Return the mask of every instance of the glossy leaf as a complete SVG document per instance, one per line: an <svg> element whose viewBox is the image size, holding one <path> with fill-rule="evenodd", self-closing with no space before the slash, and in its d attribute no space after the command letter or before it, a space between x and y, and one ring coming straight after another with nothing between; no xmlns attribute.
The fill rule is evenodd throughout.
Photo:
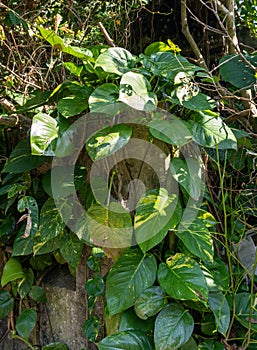
<svg viewBox="0 0 257 350"><path fill-rule="evenodd" d="M144 290L136 301L134 306L137 316L144 320L156 314L167 305L167 299L165 296L164 292L161 287L157 286L153 286Z"/></svg>
<svg viewBox="0 0 257 350"><path fill-rule="evenodd" d="M202 220L197 218L188 226L186 223L183 231L183 220L181 223L180 230L175 230L174 232L178 238L182 240L183 243L190 252L204 261L213 261L214 250L212 237L210 232Z"/></svg>
<svg viewBox="0 0 257 350"><path fill-rule="evenodd" d="M131 53L128 51L122 48L117 47L113 47L108 49L97 57L95 64L95 67L101 67L105 72L112 73L119 75L121 75L125 73L134 67L133 57Z"/></svg>
<svg viewBox="0 0 257 350"><path fill-rule="evenodd" d="M181 214L181 210L179 205L177 195L169 195L166 189L162 188L147 191L139 201L136 208L135 221L135 234L136 240L143 252L145 252L159 243L166 235L169 228L174 228L179 221Z"/></svg>
<svg viewBox="0 0 257 350"><path fill-rule="evenodd" d="M237 149L237 141L235 136L229 127L223 122L221 118L214 114L210 112L204 111L206 112L199 112L194 114L193 131L193 137L194 141L204 147L214 148L218 145L219 149Z"/></svg>
<svg viewBox="0 0 257 350"><path fill-rule="evenodd" d="M46 294L43 288L39 286L32 286L32 287L29 293L30 298L38 302L43 302L44 304L47 300L46 298Z"/></svg>
<svg viewBox="0 0 257 350"><path fill-rule="evenodd" d="M1 282L2 287L3 287L8 283L17 279L19 279L23 278L24 274L22 267L18 259L14 258L10 258L4 266L2 275Z"/></svg>
<svg viewBox="0 0 257 350"><path fill-rule="evenodd" d="M106 83L96 87L96 88L90 96L89 99L89 107L91 114L92 112L99 113L108 113L109 115L108 111L110 111L115 115L117 111L116 108L119 109L120 105L117 101L119 96L119 91L118 87L114 84L110 83Z"/></svg>
<svg viewBox="0 0 257 350"><path fill-rule="evenodd" d="M37 167L46 161L47 158L42 156L41 157L37 156L31 154L30 141L29 139L25 139L19 143L18 144L14 149L9 157L7 162L4 167L3 172L19 173L23 173L24 172L29 171Z"/></svg>
<svg viewBox="0 0 257 350"><path fill-rule="evenodd" d="M88 100L87 98L83 98L76 96L70 96L62 98L58 102L57 107L58 111L62 114L63 117L68 118L79 114L86 110L88 107Z"/></svg>
<svg viewBox="0 0 257 350"><path fill-rule="evenodd" d="M244 292L242 293L238 293L236 296L236 318L240 323L243 326L247 329L251 328L250 329L256 332L257 330L257 313L256 309L257 303L257 298L255 294L251 295L250 293Z"/></svg>
<svg viewBox="0 0 257 350"><path fill-rule="evenodd" d="M37 320L37 314L35 310L31 308L32 309L24 309L20 315L18 317L16 323L16 329L19 335L24 338L27 339L28 339L32 331L36 324Z"/></svg>
<svg viewBox="0 0 257 350"><path fill-rule="evenodd" d="M44 28L43 27L39 27L40 32L44 39L49 42L51 46L55 49L69 54L75 57L76 57L80 58L84 60L94 61L92 52L90 50L81 48L79 47L68 45L64 42L62 38L57 35L52 31Z"/></svg>
<svg viewBox="0 0 257 350"><path fill-rule="evenodd" d="M33 155L37 155L54 156L54 152L51 149L47 150L48 146L50 145L52 141L58 137L58 130L57 121L46 113L40 113L36 114L33 118L30 135L31 148L31 152Z"/></svg>
<svg viewBox="0 0 257 350"><path fill-rule="evenodd" d="M176 349L181 346L188 342L190 338L194 328L194 321L191 315L180 305L176 303L171 303L160 312L156 319L154 331L154 339L156 350Z"/></svg>
<svg viewBox="0 0 257 350"><path fill-rule="evenodd" d="M149 57L145 56L143 63L144 67L152 72L152 74L157 76L162 77L173 82L176 75L180 72L185 72L191 75L199 68L189 62L187 59L180 55L173 52L155 52Z"/></svg>
<svg viewBox="0 0 257 350"><path fill-rule="evenodd" d="M163 141L166 143L175 145L176 146L182 146L186 144L192 139L192 135L191 133L185 124L174 116L172 116L170 120L155 120L151 121L148 125L149 126L150 132L154 137Z"/></svg>
<svg viewBox="0 0 257 350"><path fill-rule="evenodd" d="M124 311L121 315L119 325L119 330L120 332L128 330L139 330L147 334L151 332L153 330L154 326L154 321L155 321L154 317L151 317L146 320L143 320L138 317L132 308L129 309Z"/></svg>
<svg viewBox="0 0 257 350"><path fill-rule="evenodd" d="M220 61L220 72L224 81L228 82L240 89L245 89L249 88L255 84L256 84L256 78L255 71L245 62L243 60L239 55L230 55L223 57ZM255 56L244 55L246 59L255 67L257 62Z"/></svg>
<svg viewBox="0 0 257 350"><path fill-rule="evenodd" d="M188 300L199 301L206 304L208 299L208 289L204 275L199 265L192 259L180 253L178 253L167 260L167 264L163 263L160 264L158 270L158 280L163 290L172 297L179 300Z"/></svg>
<svg viewBox="0 0 257 350"><path fill-rule="evenodd" d="M57 209L53 200L54 199L48 198L46 202L44 204L41 210L40 215L40 224L39 228L41 241L44 242L48 241L58 236L62 233L64 228L64 224L62 219Z"/></svg>
<svg viewBox="0 0 257 350"><path fill-rule="evenodd" d="M14 299L10 297L9 293L8 292L4 290L0 290L0 319L4 318L4 317L8 316L8 315L12 310L14 306Z"/></svg>
<svg viewBox="0 0 257 350"><path fill-rule="evenodd" d="M98 274L94 274L94 277L90 279L88 279L85 285L85 288L88 295L95 297L100 296L104 294L104 281L102 276Z"/></svg>
<svg viewBox="0 0 257 350"><path fill-rule="evenodd" d="M215 317L216 325L218 332L225 336L229 326L230 322L230 309L227 301L225 296L220 292L211 292L209 293L209 297L208 299L211 310L212 310Z"/></svg>
<svg viewBox="0 0 257 350"><path fill-rule="evenodd" d="M152 347L146 335L142 332L135 330L132 331L128 330L123 332L118 333L108 336L102 340L98 343L97 344L99 350L132 350L130 349L137 350L152 350Z"/></svg>
<svg viewBox="0 0 257 350"><path fill-rule="evenodd" d="M173 51L171 47L163 42L155 42L146 47L145 52L144 50L145 55L149 56L154 53L158 52Z"/></svg>
<svg viewBox="0 0 257 350"><path fill-rule="evenodd" d="M18 292L21 298L23 298L28 294L31 289L34 282L34 274L32 269L31 268L29 269L24 269L24 274L22 280L19 282L18 287Z"/></svg>
<svg viewBox="0 0 257 350"><path fill-rule="evenodd" d="M196 111L203 111L211 109L215 107L215 102L208 97L207 95L200 93L199 93L195 96L194 96L191 98L182 102L183 106L187 108L188 109Z"/></svg>
<svg viewBox="0 0 257 350"><path fill-rule="evenodd" d="M98 204L93 204L87 212L87 220L82 220L81 226L79 222L76 232L77 236L81 239L85 241L90 241L99 246L105 246L113 248L126 247L131 246L132 242L133 228L130 214L118 203L113 202L107 207L103 207Z"/></svg>
<svg viewBox="0 0 257 350"><path fill-rule="evenodd" d="M172 160L170 169L173 177L186 191L192 199L198 200L201 196L205 187L205 185L202 179L202 174L203 170L196 159L192 158L184 159L177 158L173 158Z"/></svg>
<svg viewBox="0 0 257 350"><path fill-rule="evenodd" d="M73 267L73 268L77 268L78 265L80 260L84 245L73 232L72 232L65 234L61 237L60 242L60 252L67 263Z"/></svg>
<svg viewBox="0 0 257 350"><path fill-rule="evenodd" d="M24 237L25 227L27 225L23 224L17 233L13 245L13 249L12 256L19 256L28 255L33 253L34 237L35 236L30 234L28 237Z"/></svg>
<svg viewBox="0 0 257 350"><path fill-rule="evenodd" d="M60 248L60 241L61 237L59 236L55 237L55 238L42 241L40 235L40 234L36 236L34 242L33 251L34 255L39 255L51 253Z"/></svg>
<svg viewBox="0 0 257 350"><path fill-rule="evenodd" d="M96 315L92 316L91 316L85 321L83 329L83 333L86 338L92 342L95 342L101 326L101 322L98 316Z"/></svg>
<svg viewBox="0 0 257 350"><path fill-rule="evenodd" d="M132 128L129 126L120 124L105 128L99 131L88 139L86 147L90 157L95 161L109 156L115 153L129 142L132 132Z"/></svg>
<svg viewBox="0 0 257 350"><path fill-rule="evenodd" d="M107 304L110 315L116 314L133 306L136 300L145 289L153 285L155 280L157 267L155 257L151 254L147 254L143 255L139 249L132 249L124 253L123 253L108 274L106 288L106 296Z"/></svg>
<svg viewBox="0 0 257 350"><path fill-rule="evenodd" d="M131 107L137 110L148 111L156 109L157 105L157 98L155 93L151 92L151 86L149 82L142 74L131 72L126 72L122 77L120 83L120 87L119 100Z"/></svg>

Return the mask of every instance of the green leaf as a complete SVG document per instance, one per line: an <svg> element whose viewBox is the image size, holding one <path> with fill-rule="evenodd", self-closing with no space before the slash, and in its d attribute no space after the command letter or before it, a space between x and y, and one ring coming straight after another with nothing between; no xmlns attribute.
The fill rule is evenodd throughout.
<svg viewBox="0 0 257 350"><path fill-rule="evenodd" d="M23 278L24 274L22 267L18 259L14 258L10 258L4 266L1 281L2 288L3 287L8 283L17 279L19 279Z"/></svg>
<svg viewBox="0 0 257 350"><path fill-rule="evenodd" d="M87 142L86 146L89 156L95 161L107 157L116 152L123 147L128 143L132 134L132 128L127 125L118 124L110 127L105 128L99 131L89 138Z"/></svg>
<svg viewBox="0 0 257 350"><path fill-rule="evenodd" d="M78 115L84 111L88 108L88 100L87 98L83 98L76 96L69 96L63 98L58 101L57 107L58 111L62 114L63 117L68 118L73 116Z"/></svg>
<svg viewBox="0 0 257 350"><path fill-rule="evenodd" d="M52 47L59 50L69 54L75 57L77 57L81 59L90 61L94 61L92 52L91 51L87 49L74 46L68 45L63 41L63 39L56 35L53 31L39 27L40 32L44 39L49 42Z"/></svg>
<svg viewBox="0 0 257 350"><path fill-rule="evenodd" d="M127 252L122 254L110 271L107 277L106 288L106 294L107 304L110 315L116 314L133 306L136 300L142 292L145 289L153 285L155 280L157 267L155 257L151 254L147 254L143 255L139 249L132 249Z"/></svg>
<svg viewBox="0 0 257 350"><path fill-rule="evenodd" d="M220 72L224 81L228 82L240 89L246 89L252 87L256 82L256 78L255 71L238 55L231 55L223 57L220 61ZM254 66L256 66L256 56L244 55L246 60L247 60Z"/></svg>
<svg viewBox="0 0 257 350"><path fill-rule="evenodd" d="M38 206L36 201L33 197L29 196L23 196L18 202L17 208L19 212L23 212L26 210L29 212L26 214L26 226L24 234L24 238L26 238L31 235L31 237L34 237L38 229Z"/></svg>
<svg viewBox="0 0 257 350"><path fill-rule="evenodd" d="M76 64L72 62L64 62L63 64L65 68L66 68L73 74L77 77L81 77L80 76L83 70L83 64Z"/></svg>
<svg viewBox="0 0 257 350"><path fill-rule="evenodd" d="M14 241L13 245L13 249L12 256L19 256L28 255L33 253L34 237L35 236L30 234L28 237L24 237L25 225L22 225L17 234Z"/></svg>
<svg viewBox="0 0 257 350"><path fill-rule="evenodd" d="M74 174L72 174L68 178L71 181L67 181L67 176L67 175L62 166L58 166L52 167L52 169L45 173L42 177L42 185L45 192L51 197L53 197L52 188L55 187L54 194L56 198L65 198L72 194L74 194L76 190L80 189L84 183L87 176L86 168L83 166L75 165Z"/></svg>
<svg viewBox="0 0 257 350"><path fill-rule="evenodd" d="M10 156L2 171L2 172L21 173L32 170L40 165L45 162L47 158L46 157L31 155L30 141L28 137L22 141L15 147Z"/></svg>
<svg viewBox="0 0 257 350"><path fill-rule="evenodd" d="M173 177L186 191L192 199L198 200L201 196L205 187L205 185L202 179L202 170L200 165L195 158L187 158L186 160L178 158L173 158L171 164L170 169Z"/></svg>
<svg viewBox="0 0 257 350"><path fill-rule="evenodd" d="M32 287L34 280L34 274L32 269L31 268L27 270L25 268L24 273L24 275L21 281L19 282L18 287L18 293L19 293L21 298L23 298L28 294Z"/></svg>
<svg viewBox="0 0 257 350"><path fill-rule="evenodd" d="M161 287L157 286L153 286L144 290L136 301L134 306L137 316L144 320L156 314L167 305L167 299L165 296L164 292Z"/></svg>
<svg viewBox="0 0 257 350"><path fill-rule="evenodd" d="M220 342L208 339L209 340L206 340L200 344L199 343L198 350L225 350L225 348Z"/></svg>
<svg viewBox="0 0 257 350"><path fill-rule="evenodd" d="M213 261L214 249L213 244L212 237L209 231L204 222L201 219L197 218L189 226L185 223L181 222L180 230L175 230L174 232L176 235L183 243L190 252L204 261Z"/></svg>
<svg viewBox="0 0 257 350"><path fill-rule="evenodd" d="M152 350L152 347L146 335L142 332L135 330L132 331L128 330L123 332L118 333L108 336L102 340L98 343L97 344L99 350L132 350L130 349L137 350Z"/></svg>
<svg viewBox="0 0 257 350"><path fill-rule="evenodd" d="M8 315L12 310L14 306L14 299L10 297L9 293L8 292L4 290L0 290L0 319L4 318L4 317L8 316Z"/></svg>
<svg viewBox="0 0 257 350"><path fill-rule="evenodd" d="M83 333L86 338L92 342L96 342L95 341L97 337L101 326L101 322L98 316L96 315L92 316L91 316L85 321L83 329Z"/></svg>
<svg viewBox="0 0 257 350"><path fill-rule="evenodd" d="M199 93L195 96L194 96L191 98L182 102L183 106L187 108L188 109L196 111L202 111L209 110L215 107L215 105L214 101L210 99L210 97L202 93Z"/></svg>
<svg viewBox="0 0 257 350"><path fill-rule="evenodd" d="M33 249L34 255L38 255L47 254L59 249L60 245L60 236L55 237L55 238L44 241L41 241L40 234L39 232L38 236L37 234L34 241L34 245Z"/></svg>
<svg viewBox="0 0 257 350"><path fill-rule="evenodd" d="M58 342L54 343L52 343L47 345L42 348L42 350L69 350L68 346L66 344Z"/></svg>
<svg viewBox="0 0 257 350"><path fill-rule="evenodd" d="M160 312L156 319L154 331L154 339L156 350L173 349L174 350L188 342L192 334L194 327L194 321L191 315L180 305L175 303L171 303L165 308Z"/></svg>
<svg viewBox="0 0 257 350"><path fill-rule="evenodd" d="M194 339L192 338L194 337L189 337L191 338L187 341L189 342L187 342L178 349L180 350L198 350L197 344L196 343Z"/></svg>
<svg viewBox="0 0 257 350"><path fill-rule="evenodd" d="M85 288L88 295L95 297L99 296L104 295L104 282L103 277L99 274L94 274L94 277L90 279L88 279L85 285Z"/></svg>
<svg viewBox="0 0 257 350"><path fill-rule="evenodd" d="M149 56L154 53L158 52L173 51L173 49L168 45L163 42L155 42L146 47L146 48L144 52L145 55Z"/></svg>
<svg viewBox="0 0 257 350"><path fill-rule="evenodd" d="M69 350L68 346L66 344L58 342L54 342L56 343L52 343L47 345L42 348L42 350Z"/></svg>
<svg viewBox="0 0 257 350"><path fill-rule="evenodd" d="M48 241L58 236L62 233L64 228L64 224L62 219L58 211L52 198L48 198L46 202L44 204L41 210L40 215L40 224L39 228L41 241L44 242Z"/></svg>
<svg viewBox="0 0 257 350"><path fill-rule="evenodd" d="M36 324L37 320L37 314L35 310L31 308L30 309L26 309L22 311L22 312L18 317L16 323L16 329L18 333L22 338L27 339L28 339L32 331Z"/></svg>
<svg viewBox="0 0 257 350"><path fill-rule="evenodd" d="M112 73L119 75L122 75L127 72L132 68L134 67L134 62L132 54L128 51L122 48L117 47L113 47L108 49L103 53L98 56L95 63L95 67L101 67L105 72Z"/></svg>
<svg viewBox="0 0 257 350"><path fill-rule="evenodd" d="M137 110L148 111L156 109L157 105L157 96L152 92L150 92L151 86L149 82L142 74L131 72L126 72L122 77L120 81L120 87L119 100L133 108Z"/></svg>
<svg viewBox="0 0 257 350"><path fill-rule="evenodd" d="M60 252L65 260L70 265L74 268L77 268L78 265L80 260L84 245L73 232L72 232L65 234L61 237L60 242Z"/></svg>
<svg viewBox="0 0 257 350"><path fill-rule="evenodd" d="M216 325L218 332L219 332L224 336L226 336L226 333L228 329L230 322L230 311L228 303L224 295L220 292L211 292L209 293L209 297L208 299L211 310L212 310L215 317Z"/></svg>
<svg viewBox="0 0 257 350"><path fill-rule="evenodd" d="M204 147L214 148L218 145L219 149L237 149L237 141L235 136L229 127L223 122L221 118L211 112L206 111L204 112L199 112L194 114L193 131L193 137L194 141Z"/></svg>
<svg viewBox="0 0 257 350"><path fill-rule="evenodd" d="M199 301L206 304L208 299L208 289L204 275L199 265L192 259L180 253L178 253L173 256L167 259L167 264L163 263L160 264L158 270L158 280L160 284L164 291L172 297L179 300L188 300Z"/></svg>
<svg viewBox="0 0 257 350"><path fill-rule="evenodd" d="M36 114L33 118L30 135L31 148L31 152L33 155L37 155L54 156L52 149L47 150L52 141L58 137L58 130L57 121L53 118L47 114L39 112L41 113Z"/></svg>
<svg viewBox="0 0 257 350"><path fill-rule="evenodd" d="M236 303L236 318L240 323L241 325L247 329L251 328L250 329L256 332L257 330L257 307L256 309L257 303L257 299L256 294L252 295L249 293L244 292L242 293L238 293L236 296L235 305Z"/></svg>
<svg viewBox="0 0 257 350"><path fill-rule="evenodd" d="M113 247L111 248L126 247L131 246L132 242L133 228L130 214L118 203L112 202L107 208L103 207L98 204L93 204L87 212L87 220L83 219L81 223L78 220L76 233L79 239L81 239L87 242L90 241L94 243L95 245Z"/></svg>
<svg viewBox="0 0 257 350"><path fill-rule="evenodd" d="M166 235L169 228L174 228L180 220L181 211L176 194L170 196L165 188L161 188L160 189L148 190L143 196L138 203L136 208L135 221L135 234L136 240L143 252L145 252L161 242Z"/></svg>
<svg viewBox="0 0 257 350"><path fill-rule="evenodd" d="M8 217L4 218L0 226L0 241L1 243L5 243L14 232L15 231L16 221L14 217L15 216L6 216Z"/></svg>
<svg viewBox="0 0 257 350"><path fill-rule="evenodd" d="M124 311L121 315L119 325L119 330L120 332L128 330L139 330L147 334L152 332L154 325L155 318L153 317L148 318L147 320L143 320L138 317L132 308L129 309Z"/></svg>
<svg viewBox="0 0 257 350"><path fill-rule="evenodd" d="M179 120L179 119L172 115L169 120L153 120L148 124L150 132L155 138L159 139L164 142L170 144L177 146L182 146L188 143L192 139L192 135L185 123Z"/></svg>
<svg viewBox="0 0 257 350"><path fill-rule="evenodd" d="M146 69L151 71L153 75L157 76L162 77L173 82L174 82L174 79L179 72L186 72L189 76L194 74L193 73L200 68L192 64L185 58L179 54L175 54L174 52L158 52L153 54L149 57L145 56L143 60L143 65Z"/></svg>
<svg viewBox="0 0 257 350"><path fill-rule="evenodd" d="M110 83L106 83L96 87L96 88L90 96L89 99L89 106L90 112L111 114L114 115L118 112L121 106L121 103L117 102L119 95L119 91L118 87L114 84Z"/></svg>
<svg viewBox="0 0 257 350"><path fill-rule="evenodd" d="M221 259L215 258L216 259L212 262L205 262L203 267L202 268L205 275L209 291L215 292L216 291L223 291L227 292L229 287L230 277L229 279L229 274L227 268L225 264Z"/></svg>
<svg viewBox="0 0 257 350"><path fill-rule="evenodd" d="M32 287L29 293L29 297L38 302L42 302L45 303L47 301L46 296L46 294L43 288L39 286L32 286Z"/></svg>

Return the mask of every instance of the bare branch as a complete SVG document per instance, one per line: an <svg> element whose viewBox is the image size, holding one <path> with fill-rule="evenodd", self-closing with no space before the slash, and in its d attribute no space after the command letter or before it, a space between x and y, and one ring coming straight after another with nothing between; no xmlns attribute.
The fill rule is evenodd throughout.
<svg viewBox="0 0 257 350"><path fill-rule="evenodd" d="M98 27L99 27L107 42L111 47L115 47L115 45L113 41L110 37L107 31L101 22L98 22Z"/></svg>
<svg viewBox="0 0 257 350"><path fill-rule="evenodd" d="M208 70L206 63L202 54L193 37L190 32L187 20L187 1L185 0L181 0L181 15L182 31L189 43L194 53L197 58L199 65L207 70Z"/></svg>

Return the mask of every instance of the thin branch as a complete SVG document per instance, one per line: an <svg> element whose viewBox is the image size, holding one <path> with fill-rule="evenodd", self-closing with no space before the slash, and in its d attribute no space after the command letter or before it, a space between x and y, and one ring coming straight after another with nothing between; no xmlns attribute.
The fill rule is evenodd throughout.
<svg viewBox="0 0 257 350"><path fill-rule="evenodd" d="M98 27L99 27L107 42L111 47L115 47L115 45L113 41L109 35L107 31L101 22L98 22Z"/></svg>
<svg viewBox="0 0 257 350"><path fill-rule="evenodd" d="M28 118L22 115L19 115L15 113L15 107L11 102L4 98L1 98L0 101L0 105L4 107L7 111L12 112L14 112L9 115L0 115L0 123L1 125L5 125L9 127L14 127L20 125L23 127L30 127L31 125L31 120Z"/></svg>
<svg viewBox="0 0 257 350"><path fill-rule="evenodd" d="M186 0L181 0L181 15L182 31L190 45L192 49L198 60L200 66L208 70L208 68L203 56L193 37L190 32L187 20L187 4Z"/></svg>

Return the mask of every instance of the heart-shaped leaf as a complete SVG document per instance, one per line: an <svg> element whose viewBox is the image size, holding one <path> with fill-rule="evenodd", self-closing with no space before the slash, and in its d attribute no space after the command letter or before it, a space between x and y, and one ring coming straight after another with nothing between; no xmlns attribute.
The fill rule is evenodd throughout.
<svg viewBox="0 0 257 350"><path fill-rule="evenodd" d="M181 253L178 253L168 259L167 260L167 264L163 263L160 264L158 270L158 280L160 284L164 291L172 297L179 300L188 300L199 301L207 305L208 295L208 288L206 282L205 277L200 267L197 262Z"/></svg>
<svg viewBox="0 0 257 350"><path fill-rule="evenodd" d="M185 344L190 338L194 328L194 321L191 315L180 305L176 303L171 303L160 312L156 319L154 333L154 339L156 350L172 349L176 349L181 346Z"/></svg>
<svg viewBox="0 0 257 350"><path fill-rule="evenodd" d="M155 257L151 254L144 254L138 249L131 249L120 256L120 257L110 271L107 278L106 291L107 304L110 315L116 314L133 306L136 300L143 291L145 289L153 285L155 280L157 267Z"/></svg>

